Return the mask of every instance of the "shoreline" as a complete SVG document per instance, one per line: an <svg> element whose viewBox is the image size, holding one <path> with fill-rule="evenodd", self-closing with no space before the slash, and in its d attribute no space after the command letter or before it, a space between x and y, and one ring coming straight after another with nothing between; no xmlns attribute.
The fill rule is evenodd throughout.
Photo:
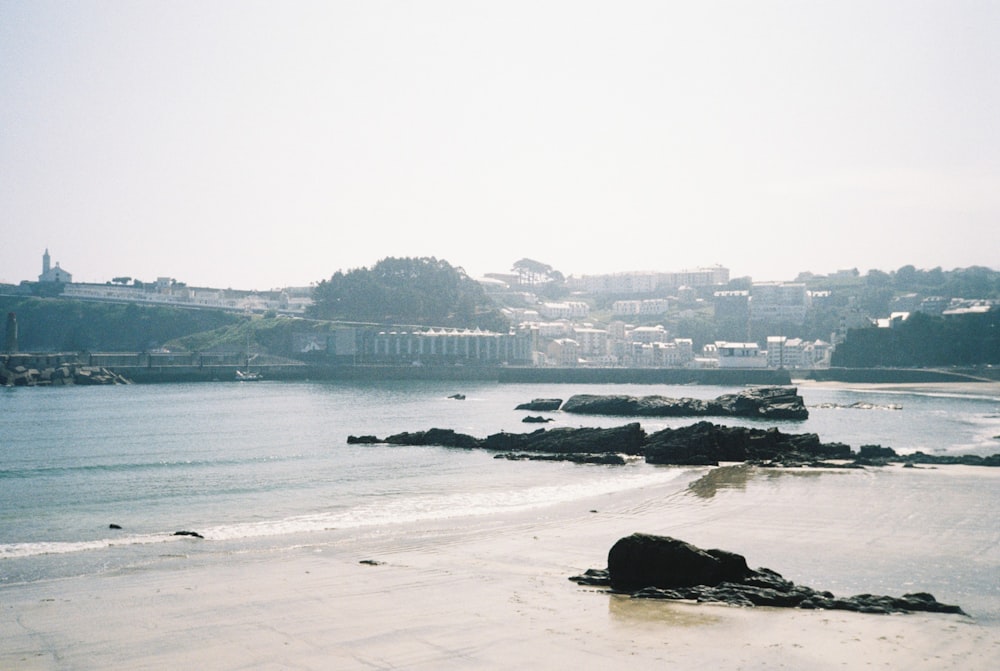
<svg viewBox="0 0 1000 671"><path fill-rule="evenodd" d="M815 553L820 542L849 538L855 529L834 517L822 528L801 525L776 548L796 512L775 520L773 513L796 505L782 487L771 487L775 477L797 487L823 486L812 473L686 469L683 479L530 510L319 533L307 543L278 550L217 553L198 541L151 567L0 588L0 667L26 669L187 668L508 669L517 666L552 669L605 668L776 668L839 669L863 664L883 668L942 669L991 668L1000 656L1000 621L949 615L867 615L843 612L731 607L630 599L575 585L567 578L590 567L602 567L612 542L635 531L666 532L704 547L721 547L745 555L752 566L766 565L791 578L842 558L835 552ZM925 538L894 538L904 551L918 551ZM690 485L714 473L712 492L694 492ZM748 507L749 487L760 484L768 495ZM830 484L847 483L854 474L830 474ZM886 475L915 476L898 468ZM899 525L892 519L880 521L890 529Z"/></svg>
<svg viewBox="0 0 1000 671"><path fill-rule="evenodd" d="M950 394L966 396L1000 396L1000 381L990 381L968 382L959 381L943 382L885 382L881 383L865 382L850 382L793 378L790 385L802 388L835 389L869 392L903 392L933 394Z"/></svg>

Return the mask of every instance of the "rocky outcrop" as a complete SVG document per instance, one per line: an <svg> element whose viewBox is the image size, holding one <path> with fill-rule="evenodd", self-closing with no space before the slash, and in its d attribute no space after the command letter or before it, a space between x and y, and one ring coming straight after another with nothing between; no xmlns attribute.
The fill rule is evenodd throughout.
<svg viewBox="0 0 1000 671"><path fill-rule="evenodd" d="M502 432L481 439L448 429L434 428L424 431L398 433L382 439L373 436L347 436L348 444L367 444L380 443L396 445L437 446L471 449L484 449L504 453L510 458L535 458L521 455L550 455L554 458L589 463L625 463L620 455L637 456L642 454L646 439L646 434L638 423L631 423L623 426L608 428L571 428L539 429L531 433L517 434Z"/></svg>
<svg viewBox="0 0 1000 671"><path fill-rule="evenodd" d="M751 573L743 556L719 550L703 550L683 541L668 537L637 533L621 539L614 544L608 553L608 570L611 587L621 591L628 591L649 587L663 588L690 587L699 585L716 586L724 582L738 582L743 580Z"/></svg>
<svg viewBox="0 0 1000 671"><path fill-rule="evenodd" d="M525 434L512 434L503 432L480 439L448 429L433 429L417 432L406 432L386 437L383 442L398 445L432 445L463 448L477 448L507 452L525 452L559 454L574 454L619 453L631 455L641 455L646 435L637 422L622 426L604 429L600 428L558 428L549 430L541 429Z"/></svg>
<svg viewBox="0 0 1000 671"><path fill-rule="evenodd" d="M554 455L558 458L587 463L625 463L623 457L643 457L650 464L696 466L714 466L724 462L745 463L758 466L785 467L859 468L899 463L909 466L928 464L954 464L1000 466L1000 453L985 458L974 455L928 455L921 452L900 456L892 448L865 444L857 454L844 443L825 443L814 433L786 434L776 428L730 427L702 421L685 427L666 429L648 435L637 422L610 428L541 428L529 433L496 433L482 439L448 429L436 428L424 431L406 432L382 438L371 435L347 436L348 444L428 445L472 449L486 449L505 454L509 458L530 458L515 455ZM585 458L580 455L599 455L600 458Z"/></svg>
<svg viewBox="0 0 1000 671"><path fill-rule="evenodd" d="M710 400L687 398L672 398L655 395L639 397L624 395L573 395L560 408L567 413L639 417L730 416L764 419L788 419L799 420L808 418L808 411L796 387L757 387L733 394L726 394Z"/></svg>
<svg viewBox="0 0 1000 671"><path fill-rule="evenodd" d="M105 368L65 363L56 366L41 368L35 368L19 365L9 368L0 363L0 386L46 386L130 384L128 379Z"/></svg>
<svg viewBox="0 0 1000 671"><path fill-rule="evenodd" d="M494 459L505 459L513 461L565 461L583 464L616 465L622 465L626 464L626 459L619 454L611 453L587 454L549 454L504 452L495 455Z"/></svg>
<svg viewBox="0 0 1000 671"><path fill-rule="evenodd" d="M704 550L674 538L637 533L615 542L608 554L608 568L601 570L592 569L569 579L582 585L607 586L614 592L631 594L635 598L686 600L721 603L746 607L760 606L840 610L881 614L921 612L964 614L960 607L938 602L931 594L923 592L907 594L897 597L863 594L845 598L835 597L832 593L794 584L768 568L749 569L744 556L723 550Z"/></svg>
<svg viewBox="0 0 1000 671"><path fill-rule="evenodd" d="M677 465L717 465L721 462L785 463L791 465L809 464L826 459L849 460L854 456L849 445L838 443L822 443L816 434L786 434L775 428L767 429L722 426L703 421L688 426L675 429L665 429L649 435L645 449L646 461L650 463Z"/></svg>
<svg viewBox="0 0 1000 671"><path fill-rule="evenodd" d="M542 411L558 411L562 403L562 399L552 398L547 399L543 398L538 398L526 403L522 403L515 407L515 410L525 410L537 412Z"/></svg>

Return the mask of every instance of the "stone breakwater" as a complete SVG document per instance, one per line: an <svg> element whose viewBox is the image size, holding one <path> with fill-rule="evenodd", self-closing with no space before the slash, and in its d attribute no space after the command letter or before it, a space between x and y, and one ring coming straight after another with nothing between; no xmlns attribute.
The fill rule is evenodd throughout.
<svg viewBox="0 0 1000 671"><path fill-rule="evenodd" d="M5 363L0 363L0 386L50 386L73 385L99 385L130 384L128 379L105 368L92 366L85 366L73 363L66 363L40 368L18 365L8 368Z"/></svg>
<svg viewBox="0 0 1000 671"><path fill-rule="evenodd" d="M635 533L616 542L608 552L608 569L588 569L584 574L568 578L581 585L609 587L612 592L629 594L634 598L681 600L725 604L744 607L760 606L852 611L875 614L925 612L965 614L960 607L938 602L931 594L924 592L905 594L901 597L862 594L844 598L838 597L829 592L798 585L767 568L750 569L744 556L729 551L714 549L705 550L672 537Z"/></svg>

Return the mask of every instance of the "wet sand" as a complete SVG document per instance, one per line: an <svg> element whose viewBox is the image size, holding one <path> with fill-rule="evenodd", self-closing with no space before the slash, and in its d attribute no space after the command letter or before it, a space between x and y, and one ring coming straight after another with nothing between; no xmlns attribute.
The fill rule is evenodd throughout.
<svg viewBox="0 0 1000 671"><path fill-rule="evenodd" d="M824 388L850 390L875 391L890 391L924 393L931 394L948 394L978 396L995 396L1000 397L1000 381L915 383L855 383L828 381L818 381L806 379L797 379L793 377L792 384L802 388Z"/></svg>
<svg viewBox="0 0 1000 671"><path fill-rule="evenodd" d="M192 549L148 569L1 588L0 593L0 668L21 669L514 669L705 669L988 669L1000 662L1000 625L962 616L917 614L888 616L634 600L579 586L566 579L590 567L603 567L612 542L634 531L663 532L678 528L677 536L692 541L731 539L714 545L737 551L757 537L762 548L773 546L768 528L735 496L717 496L717 492L744 487L754 473L736 469L715 473L695 490L678 492L677 485L647 487L585 501L503 515L375 528L312 538L307 545L280 551L203 555ZM827 525L795 528L795 546L815 546L819 562L825 538L849 539L854 530ZM783 574L780 547L767 563ZM694 510L679 526L670 520ZM914 552L927 539L911 538ZM763 564L748 553L751 567Z"/></svg>

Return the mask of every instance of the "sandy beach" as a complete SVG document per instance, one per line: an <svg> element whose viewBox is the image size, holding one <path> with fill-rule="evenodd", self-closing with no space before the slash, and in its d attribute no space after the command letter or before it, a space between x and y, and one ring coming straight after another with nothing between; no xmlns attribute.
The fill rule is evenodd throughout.
<svg viewBox="0 0 1000 671"><path fill-rule="evenodd" d="M939 382L931 383L855 383L831 381L820 381L808 379L797 379L793 377L792 384L798 387L806 389L811 387L848 390L925 393L932 394L947 394L981 396L1000 396L1000 381Z"/></svg>
<svg viewBox="0 0 1000 671"><path fill-rule="evenodd" d="M634 600L575 585L566 578L590 567L603 567L610 544L633 531L670 532L701 545L703 540L732 539L722 547L737 551L765 527L735 512L725 498L686 497L682 503L699 511L679 526L670 522L678 507L678 491L653 486L579 502L496 516L465 518L312 537L308 544L278 552L234 552L222 559L200 553L209 541L189 540L153 568L2 588L0 597L0 669L500 669L709 668L732 669L990 669L1000 661L1000 626L957 615L876 616L853 613L734 607ZM827 530L796 529L796 547L815 545L821 563ZM779 553L765 559L783 573ZM747 552L751 567L762 564Z"/></svg>

